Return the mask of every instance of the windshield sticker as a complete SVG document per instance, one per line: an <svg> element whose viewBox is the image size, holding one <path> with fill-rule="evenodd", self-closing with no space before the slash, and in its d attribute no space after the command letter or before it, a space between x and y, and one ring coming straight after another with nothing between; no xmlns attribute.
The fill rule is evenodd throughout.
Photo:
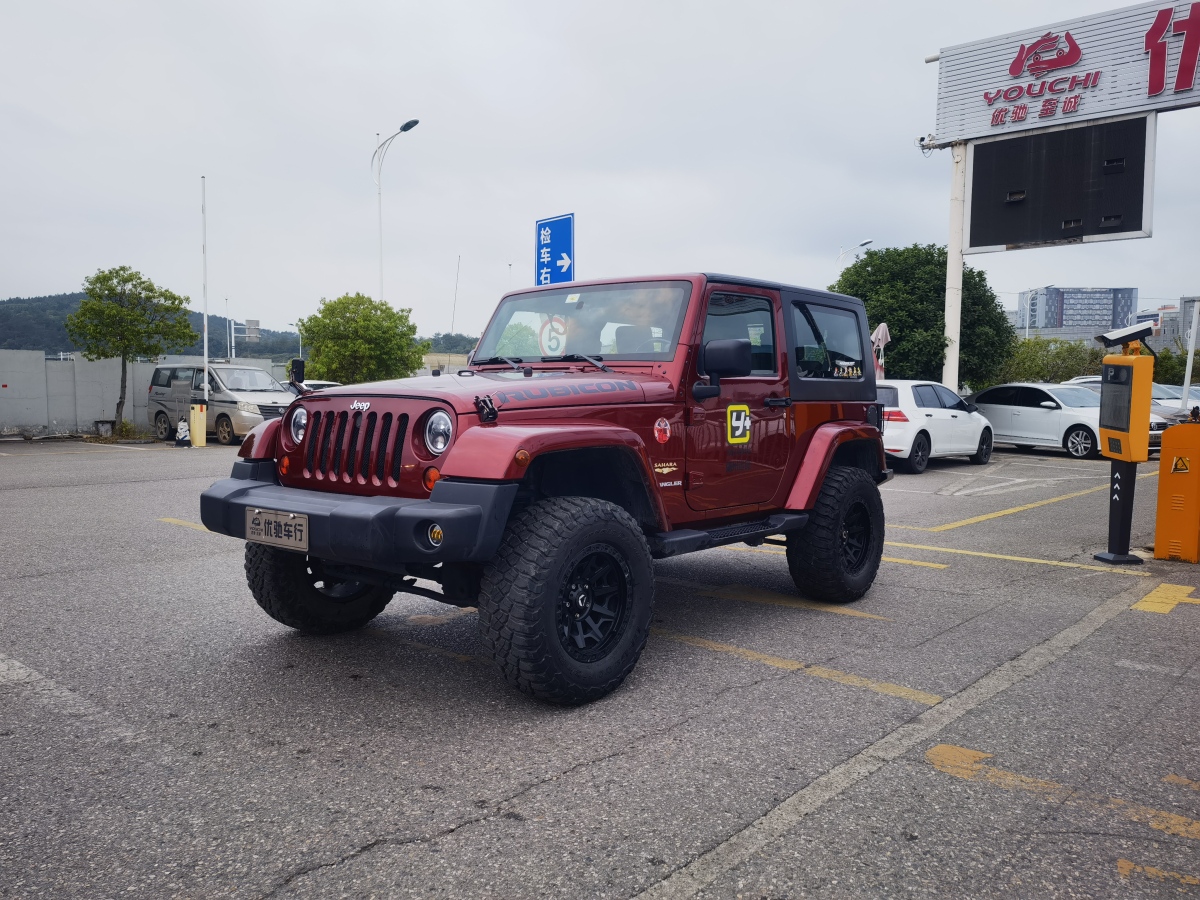
<svg viewBox="0 0 1200 900"><path fill-rule="evenodd" d="M560 385L545 387L531 387L518 390L496 391L493 396L499 403L545 399L575 395L589 395L639 390L635 381L602 381L592 383Z"/></svg>
<svg viewBox="0 0 1200 900"><path fill-rule="evenodd" d="M742 404L731 404L727 409L727 440L729 444L739 445L749 443L751 438L751 415L749 406Z"/></svg>
<svg viewBox="0 0 1200 900"><path fill-rule="evenodd" d="M570 304L574 304L578 302L580 297L580 293L575 293L573 294L568 294L565 299L565 303Z"/></svg>
<svg viewBox="0 0 1200 900"><path fill-rule="evenodd" d="M565 344L566 328L566 322L562 317L552 316L541 325L538 336L539 348L542 355L547 356L555 356L562 355Z"/></svg>

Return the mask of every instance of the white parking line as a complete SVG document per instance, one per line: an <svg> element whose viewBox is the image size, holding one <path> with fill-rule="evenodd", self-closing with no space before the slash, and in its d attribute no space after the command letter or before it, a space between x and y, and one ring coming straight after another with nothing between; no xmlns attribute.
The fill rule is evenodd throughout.
<svg viewBox="0 0 1200 900"><path fill-rule="evenodd" d="M972 710L1031 677L1070 652L1078 644L1128 608L1149 590L1147 584L1140 584L1110 598L1074 624L986 674L962 690L904 724L808 784L720 844L636 896L653 900L680 900L691 897L792 830L803 819L900 756L923 743Z"/></svg>
<svg viewBox="0 0 1200 900"><path fill-rule="evenodd" d="M54 712L92 725L110 738L123 742L136 742L140 740L134 731L116 720L105 710L13 658L0 653L0 695L7 693L7 689L28 700Z"/></svg>

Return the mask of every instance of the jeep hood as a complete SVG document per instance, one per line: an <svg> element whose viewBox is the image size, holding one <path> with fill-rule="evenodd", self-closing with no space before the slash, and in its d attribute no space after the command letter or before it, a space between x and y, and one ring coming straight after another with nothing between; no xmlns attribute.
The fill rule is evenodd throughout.
<svg viewBox="0 0 1200 900"><path fill-rule="evenodd" d="M320 396L369 397L399 397L440 401L452 406L459 414L476 412L474 398L489 395L498 410L526 408L581 406L615 402L636 403L649 400L664 401L674 396L675 390L664 374L588 371L535 371L530 378L517 371L497 371L477 372L471 375L447 374L439 376L424 376L323 389Z"/></svg>

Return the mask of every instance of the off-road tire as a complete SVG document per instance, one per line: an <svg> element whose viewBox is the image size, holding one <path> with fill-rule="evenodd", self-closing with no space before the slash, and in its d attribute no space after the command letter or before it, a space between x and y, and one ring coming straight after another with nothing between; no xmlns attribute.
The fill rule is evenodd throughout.
<svg viewBox="0 0 1200 900"><path fill-rule="evenodd" d="M484 568L479 597L479 632L482 643L505 679L516 688L541 700L562 705L576 705L597 700L617 688L634 667L647 641L653 610L654 590L652 557L646 540L634 517L612 502L584 497L561 497L539 501L510 519L495 556ZM589 612L572 621L569 589L581 582L575 576L594 559L610 559L610 570L622 587L621 602L605 600L596 607L603 612L619 606L621 611L595 647L596 658L590 658L561 632L592 621L591 600L586 601ZM587 589L588 596L604 597L609 588L601 584L594 595Z"/></svg>
<svg viewBox="0 0 1200 900"><path fill-rule="evenodd" d="M798 590L811 599L831 603L844 603L860 599L871 586L878 570L884 542L884 511L878 488L873 478L863 469L834 465L828 472L806 526L787 535L786 555L790 572ZM861 544L861 551L855 560L854 548ZM858 534L859 525L866 526L866 534Z"/></svg>
<svg viewBox="0 0 1200 900"><path fill-rule="evenodd" d="M993 441L991 429L985 428L981 434L978 447L976 453L969 457L969 461L973 464L978 465L986 465L990 460L993 449Z"/></svg>
<svg viewBox="0 0 1200 900"><path fill-rule="evenodd" d="M250 590L260 607L275 620L287 626L309 634L334 634L360 628L378 615L392 599L394 591L381 586L322 579L319 573L319 561L311 560L307 555L248 541L245 554L245 569ZM333 596L339 590L347 590L346 596L340 598ZM328 586L324 591L315 584L319 581Z"/></svg>
<svg viewBox="0 0 1200 900"><path fill-rule="evenodd" d="M215 431L218 443L227 446L234 444L236 441L236 435L231 420L226 416L222 415L217 418L215 425Z"/></svg>
<svg viewBox="0 0 1200 900"><path fill-rule="evenodd" d="M899 461L904 471L910 474L922 474L926 469L931 455L931 440L925 432L921 431L914 438L912 447L908 458Z"/></svg>
<svg viewBox="0 0 1200 900"><path fill-rule="evenodd" d="M169 418L166 414L161 412L155 415L155 434L157 439L161 441L170 441L173 437L173 428Z"/></svg>
<svg viewBox="0 0 1200 900"><path fill-rule="evenodd" d="M1093 459L1099 455L1099 443L1091 429L1081 425L1077 425L1069 429L1064 436L1063 447L1073 459Z"/></svg>

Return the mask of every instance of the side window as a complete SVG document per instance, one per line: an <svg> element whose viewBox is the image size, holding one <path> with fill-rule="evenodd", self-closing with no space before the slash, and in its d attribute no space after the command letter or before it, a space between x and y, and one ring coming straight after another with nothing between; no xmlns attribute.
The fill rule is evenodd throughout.
<svg viewBox="0 0 1200 900"><path fill-rule="evenodd" d="M195 369L191 367L186 368L175 368L172 378L172 381L184 381L191 382L194 376Z"/></svg>
<svg viewBox="0 0 1200 900"><path fill-rule="evenodd" d="M1052 401L1052 398L1045 392L1039 389L1028 387L1023 387L1019 389L1018 400L1018 405L1024 407L1040 407L1040 404L1045 401Z"/></svg>
<svg viewBox="0 0 1200 900"><path fill-rule="evenodd" d="M916 404L919 408L928 409L940 409L942 405L935 390L933 385L915 385L912 389Z"/></svg>
<svg viewBox="0 0 1200 900"><path fill-rule="evenodd" d="M204 373L204 368L196 368L193 380L193 390L199 391L203 389Z"/></svg>
<svg viewBox="0 0 1200 900"><path fill-rule="evenodd" d="M943 406L948 409L961 409L964 405L962 399L956 394L943 385L934 385L933 387L941 401Z"/></svg>
<svg viewBox="0 0 1200 900"><path fill-rule="evenodd" d="M1016 405L1017 388L1005 386L1006 387L998 387L984 392L977 399L977 403L996 405L1002 405L1009 406Z"/></svg>
<svg viewBox="0 0 1200 900"><path fill-rule="evenodd" d="M169 368L159 368L154 371L151 384L156 387L169 387L170 383L172 370Z"/></svg>
<svg viewBox="0 0 1200 900"><path fill-rule="evenodd" d="M803 378L862 379L865 359L858 318L853 312L815 304L794 303L792 312L795 328L797 345L794 349L797 372Z"/></svg>
<svg viewBox="0 0 1200 900"><path fill-rule="evenodd" d="M766 298L723 294L714 294L709 301L703 339L704 343L714 340L749 339L751 346L751 357L752 375L766 375L775 374L777 370L774 334L774 320L771 301Z"/></svg>

